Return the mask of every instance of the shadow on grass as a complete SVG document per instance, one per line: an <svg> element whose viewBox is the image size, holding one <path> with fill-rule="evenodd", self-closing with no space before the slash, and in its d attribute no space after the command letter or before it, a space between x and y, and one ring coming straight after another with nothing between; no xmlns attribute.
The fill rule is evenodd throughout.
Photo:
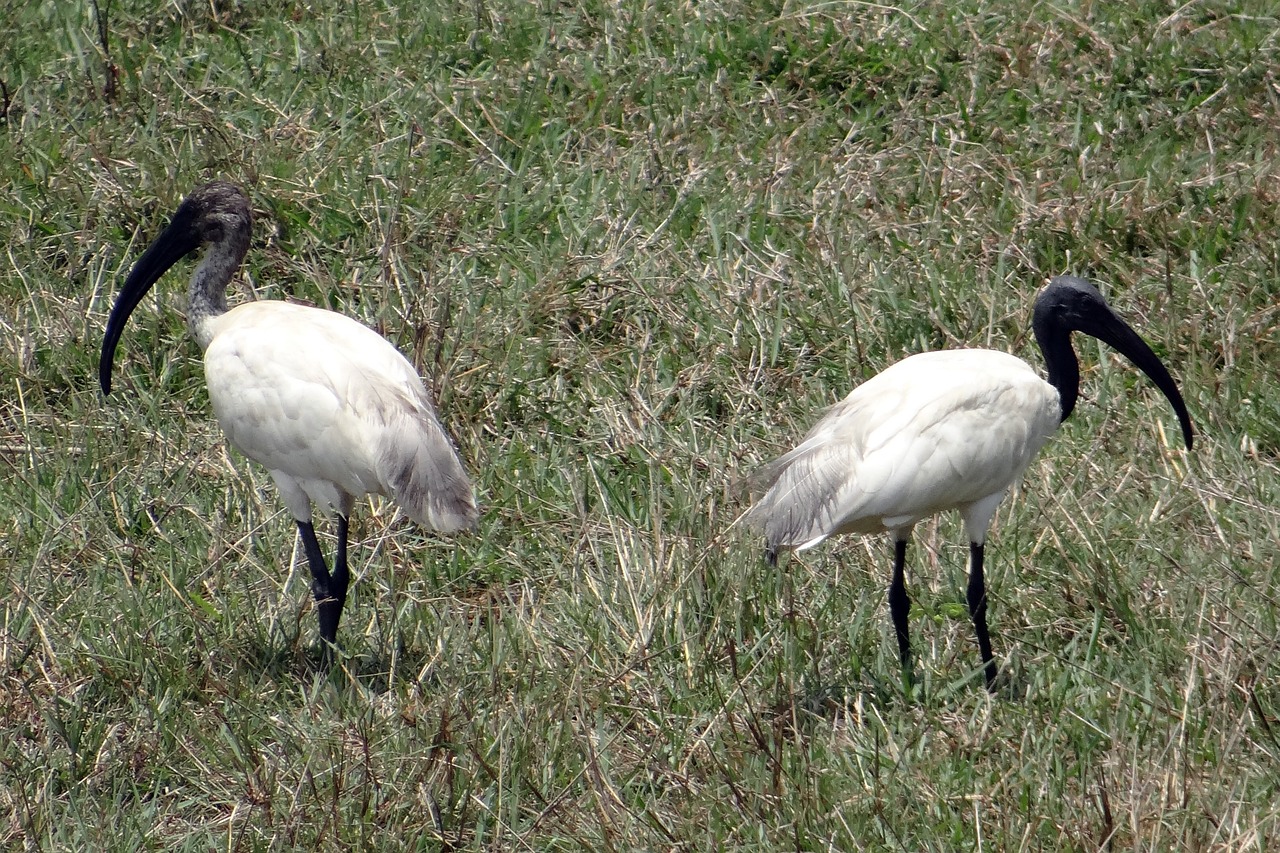
<svg viewBox="0 0 1280 853"><path fill-rule="evenodd" d="M429 691L440 684L433 662L437 655L434 651L398 643L393 650L385 644L377 646L354 639L330 651L320 640L303 635L268 637L264 635L245 636L239 643L226 645L212 655L208 665L216 674L230 678L252 677L278 684L283 687L312 684L319 676L336 685L353 682L367 691L381 694L398 685Z"/></svg>

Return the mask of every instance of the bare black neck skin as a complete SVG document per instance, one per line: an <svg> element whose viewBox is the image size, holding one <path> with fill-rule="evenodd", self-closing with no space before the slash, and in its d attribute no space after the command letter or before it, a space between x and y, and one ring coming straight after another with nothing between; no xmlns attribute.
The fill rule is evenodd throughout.
<svg viewBox="0 0 1280 853"><path fill-rule="evenodd" d="M1048 312L1037 310L1033 320L1033 332L1044 357L1048 376L1046 380L1058 390L1060 402L1060 422L1064 422L1072 414L1078 398L1080 377L1078 360L1071 343L1071 330L1052 320Z"/></svg>

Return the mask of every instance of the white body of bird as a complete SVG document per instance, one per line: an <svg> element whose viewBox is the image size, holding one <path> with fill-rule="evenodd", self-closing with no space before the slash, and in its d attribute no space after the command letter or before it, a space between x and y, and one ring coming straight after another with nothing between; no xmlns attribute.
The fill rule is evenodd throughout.
<svg viewBox="0 0 1280 853"><path fill-rule="evenodd" d="M805 550L836 534L890 532L903 539L917 522L946 509L957 508L966 522L971 541L982 542L991 516L1010 486L1060 426L1059 392L1017 357L995 350L962 349L921 353L902 360L856 387L845 399L831 407L796 447L761 470L751 480L766 493L747 515L747 522L758 522L772 546Z"/></svg>
<svg viewBox="0 0 1280 853"><path fill-rule="evenodd" d="M436 417L427 389L410 363L389 341L355 320L327 310L276 301L249 302L202 320L207 326L196 338L208 338L204 358L207 387L217 420L233 447L269 470L295 519L309 520L311 502L325 512L349 516L354 499L369 493L392 498L409 516L425 527L449 533L474 525L475 508L465 470Z"/></svg>

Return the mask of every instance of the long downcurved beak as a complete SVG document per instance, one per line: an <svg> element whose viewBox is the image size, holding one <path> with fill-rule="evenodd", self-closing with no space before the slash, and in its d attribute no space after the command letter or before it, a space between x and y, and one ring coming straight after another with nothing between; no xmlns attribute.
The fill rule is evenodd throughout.
<svg viewBox="0 0 1280 853"><path fill-rule="evenodd" d="M189 216L175 216L176 217L145 251L135 264L118 296L108 319L99 364L99 381L104 394L110 395L114 354L126 323L131 314L158 279L182 258L199 248L200 237Z"/></svg>
<svg viewBox="0 0 1280 853"><path fill-rule="evenodd" d="M1165 366L1139 334L1107 307L1104 311L1097 311L1075 324L1077 330L1101 340L1122 354L1151 379L1169 401L1178 417L1187 449L1192 449L1194 432L1187 408L1177 385Z"/></svg>

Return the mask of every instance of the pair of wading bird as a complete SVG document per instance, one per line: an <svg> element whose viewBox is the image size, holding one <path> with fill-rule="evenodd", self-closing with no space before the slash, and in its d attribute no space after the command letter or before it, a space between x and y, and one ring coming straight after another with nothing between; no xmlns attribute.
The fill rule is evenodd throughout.
<svg viewBox="0 0 1280 853"><path fill-rule="evenodd" d="M215 416L233 447L268 468L297 524L311 572L322 642L331 654L348 589L347 524L356 499L370 493L390 497L419 525L445 533L475 527L478 515L471 484L417 371L390 343L364 325L334 312L275 301L252 301L227 310L225 291L250 247L251 206L239 187L216 181L192 191L131 271L108 319L99 368L102 390L109 394L114 353L128 317L156 281L182 257L204 248L189 285L188 325L204 354L206 381ZM742 518L765 535L768 561L775 564L779 550L805 550L836 534L890 532L895 546L889 605L905 676L911 671L904 569L907 539L915 523L946 509L959 510L971 543L967 597L990 690L998 676L986 623L984 541L992 516L1008 489L1077 403L1080 369L1069 338L1074 331L1094 336L1124 354L1162 390L1177 414L1188 450L1192 447L1193 427L1176 382L1143 339L1109 307L1097 289L1077 277L1059 276L1035 300L1033 330L1049 372L1045 382L1021 359L999 351L970 349L929 352L905 358L862 384L826 413L797 447L759 471L752 481L763 494ZM332 573L327 566L312 524L311 504L337 516L337 546Z"/></svg>

